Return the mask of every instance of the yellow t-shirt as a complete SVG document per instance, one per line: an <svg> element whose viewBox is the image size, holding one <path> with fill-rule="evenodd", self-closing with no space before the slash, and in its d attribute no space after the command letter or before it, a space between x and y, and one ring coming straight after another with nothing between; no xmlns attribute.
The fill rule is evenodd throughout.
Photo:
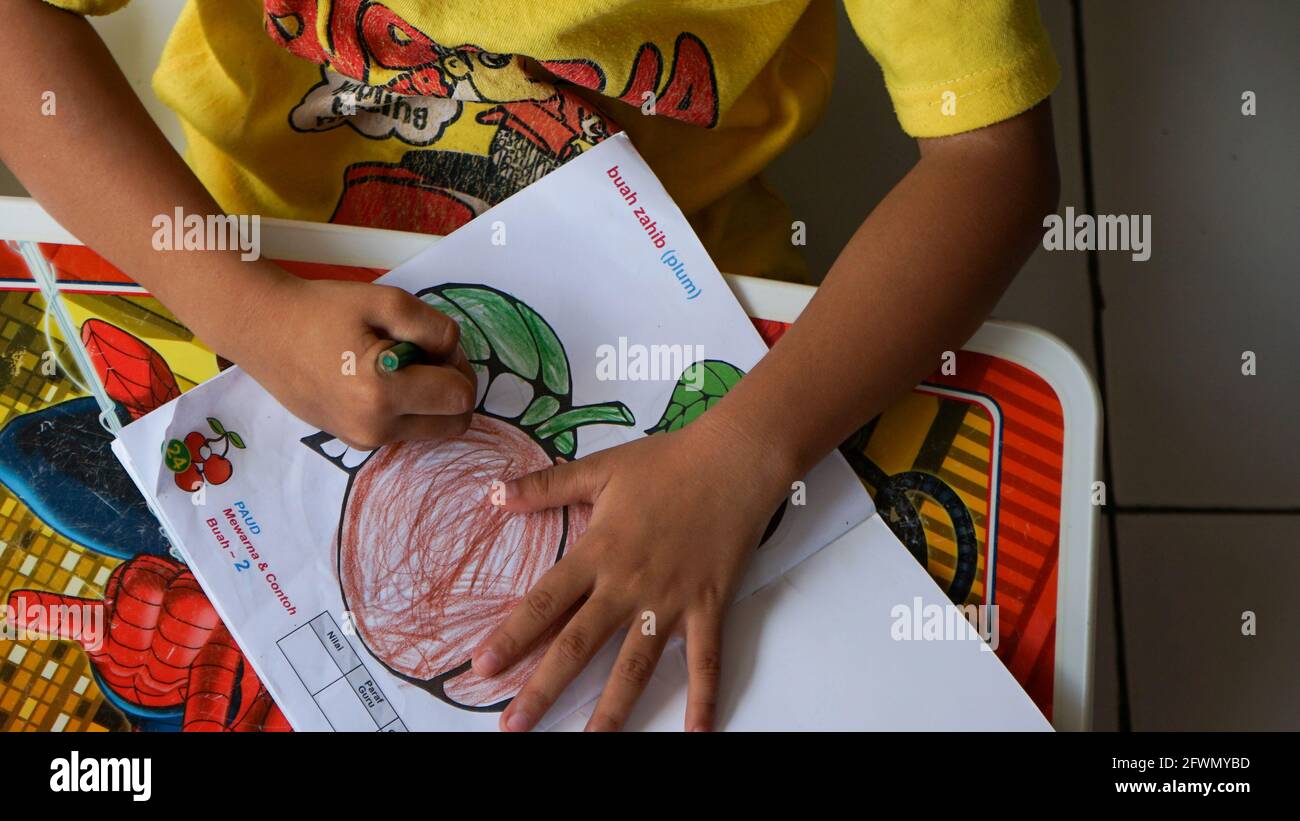
<svg viewBox="0 0 1300 821"><path fill-rule="evenodd" d="M625 129L691 221L722 271L797 280L806 277L785 208L758 177L764 166L813 126L826 104L835 68L834 0L189 0L171 36L154 77L154 90L181 118L189 163L226 211L445 234L616 131ZM1048 96L1060 74L1033 0L845 0L854 28L880 64L901 125L915 137L948 135L992 124L1027 110ZM128 0L47 0L68 10L97 15L121 8ZM850 168L866 157L826 158Z"/></svg>

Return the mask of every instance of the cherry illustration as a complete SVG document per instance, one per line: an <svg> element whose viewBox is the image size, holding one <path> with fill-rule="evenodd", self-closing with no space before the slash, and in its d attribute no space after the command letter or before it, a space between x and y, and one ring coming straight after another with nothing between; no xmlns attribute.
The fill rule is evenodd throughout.
<svg viewBox="0 0 1300 821"><path fill-rule="evenodd" d="M209 441L202 433L195 431L190 433L184 438L184 442L193 462L201 463L205 461L207 457L203 452Z"/></svg>
<svg viewBox="0 0 1300 821"><path fill-rule="evenodd" d="M220 455L213 454L203 463L203 473L204 479L211 484L221 484L227 481L232 475L233 467L230 460Z"/></svg>
<svg viewBox="0 0 1300 821"><path fill-rule="evenodd" d="M183 490L189 492L197 491L202 485L204 481L204 474L199 470L199 466L196 462L183 471L175 474L175 481L178 487Z"/></svg>
<svg viewBox="0 0 1300 821"><path fill-rule="evenodd" d="M233 466L227 455L231 447L239 449L246 448L242 438L237 432L227 430L217 418L209 417L207 421L215 436L209 437L198 431L191 431L182 440L172 439L163 445L165 465L174 472L176 485L187 492L197 491L204 483L221 484L229 480L233 473ZM221 446L221 453L213 451L216 446Z"/></svg>

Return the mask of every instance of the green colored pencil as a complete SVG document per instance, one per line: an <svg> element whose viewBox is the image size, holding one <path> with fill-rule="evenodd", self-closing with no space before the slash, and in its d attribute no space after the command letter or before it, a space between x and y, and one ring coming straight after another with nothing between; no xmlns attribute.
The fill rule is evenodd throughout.
<svg viewBox="0 0 1300 821"><path fill-rule="evenodd" d="M423 361L425 357L424 351L412 342L399 342L380 354L377 361L377 368L382 373L392 373L412 363Z"/></svg>

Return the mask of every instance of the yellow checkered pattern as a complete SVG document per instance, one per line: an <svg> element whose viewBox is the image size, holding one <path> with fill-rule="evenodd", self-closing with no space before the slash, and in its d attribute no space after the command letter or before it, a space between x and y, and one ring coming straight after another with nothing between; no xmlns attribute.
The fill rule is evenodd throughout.
<svg viewBox="0 0 1300 821"><path fill-rule="evenodd" d="M120 712L108 705L93 679L88 657L76 642L53 640L14 641L0 636L0 731L48 730L59 731L123 729L126 721ZM6 601L13 590L28 588L88 598L102 598L104 585L119 560L88 551L52 531L12 494L0 486L0 601ZM9 291L0 294L0 425L20 415L81 395L76 383L61 372L71 361L63 341L53 338L58 365L51 374L45 332L43 296L35 292ZM56 337L51 320L51 336Z"/></svg>

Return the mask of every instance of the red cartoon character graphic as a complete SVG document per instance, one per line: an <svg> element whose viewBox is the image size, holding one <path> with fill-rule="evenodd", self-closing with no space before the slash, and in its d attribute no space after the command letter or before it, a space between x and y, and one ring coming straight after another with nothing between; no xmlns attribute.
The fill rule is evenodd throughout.
<svg viewBox="0 0 1300 821"><path fill-rule="evenodd" d="M187 567L174 557L143 497L111 451L112 436L101 423L102 406L93 396L82 396L9 418L0 429L0 483L29 509L37 523L89 551L121 560L103 582L102 599L34 589L13 589L4 602L15 627L82 645L105 703L101 709L121 718L101 724L153 731L198 730L287 730L291 729ZM179 394L178 382L163 357L144 341L108 322L90 318L80 329L94 370L122 424L143 416ZM209 431L193 431L172 446L177 481L218 484L231 478L230 453L246 444L240 434L212 418Z"/></svg>
<svg viewBox="0 0 1300 821"><path fill-rule="evenodd" d="M246 448L243 439L237 432L227 430L218 418L210 417L206 420L214 436L210 437L199 431L192 431L182 439L170 439L164 446L164 465L175 474L175 483L183 490L194 493L205 484L222 484L230 478L234 469L228 455L231 447L239 449ZM216 452L214 448L221 448L221 453Z"/></svg>
<svg viewBox="0 0 1300 821"><path fill-rule="evenodd" d="M94 615L80 621L81 631L61 630L58 638L80 642L91 660L98 683L111 702L129 715L165 726L167 718L179 719L181 730L288 731L290 726L242 654L188 568L168 558L140 555L118 566L108 580L102 601L31 590L15 590L7 601L21 628L54 622L43 614L75 608ZM84 627L96 624L107 625L102 635Z"/></svg>
<svg viewBox="0 0 1300 821"><path fill-rule="evenodd" d="M623 101L647 111L649 100L654 99L653 112L655 116L665 116L700 127L711 128L717 125L719 110L718 88L712 60L703 42L693 34L683 33L676 40L669 78L662 90L656 88L663 69L663 55L653 43L644 43L639 50L625 89L618 97ZM582 84L580 79L573 81Z"/></svg>
<svg viewBox="0 0 1300 821"><path fill-rule="evenodd" d="M717 125L719 100L712 60L702 40L690 33L678 35L667 80L660 88L666 62L657 45L641 44L622 93L608 91L605 71L592 59L529 59L522 55L496 53L472 44L442 45L383 4L366 0L265 0L265 28L272 39L292 53L322 65L322 79L289 114L290 126L303 133L346 127L374 140L396 139L416 147L397 162L361 162L348 166L331 222L439 234L451 231L620 130L578 87L627 102L648 113L703 127ZM437 148L447 128L461 118L465 106L472 106L473 123L492 129L485 153ZM319 33L328 32L328 49Z"/></svg>
<svg viewBox="0 0 1300 821"><path fill-rule="evenodd" d="M149 346L131 334L107 322L96 319L88 319L81 328L81 338L111 397L124 407L133 420L179 396L180 390L170 368L159 354Z"/></svg>

